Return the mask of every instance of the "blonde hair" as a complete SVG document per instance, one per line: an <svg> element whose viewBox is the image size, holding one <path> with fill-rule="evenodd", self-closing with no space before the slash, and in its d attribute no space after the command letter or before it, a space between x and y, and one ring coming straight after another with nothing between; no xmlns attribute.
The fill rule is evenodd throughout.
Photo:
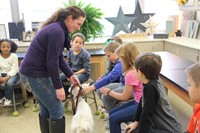
<svg viewBox="0 0 200 133"><path fill-rule="evenodd" d="M69 15L72 15L73 20L74 19L79 19L77 18L81 17L85 18L86 16L85 12L80 8L77 6L69 6L66 8L60 8L55 12L53 13L51 17L46 20L42 25L41 23L41 28L43 28L48 25L54 22L58 21L62 21L66 19Z"/></svg>
<svg viewBox="0 0 200 133"><path fill-rule="evenodd" d="M140 54L139 50L135 44L133 43L128 43L121 45L116 51L118 55L122 62L123 66L124 72L128 71L130 68L134 67L135 60L138 55Z"/></svg>
<svg viewBox="0 0 200 133"><path fill-rule="evenodd" d="M192 79L197 87L199 87L200 83L200 63L196 63L188 67L185 71Z"/></svg>
<svg viewBox="0 0 200 133"><path fill-rule="evenodd" d="M115 52L115 50L121 45L117 42L113 42L109 43L109 44L105 46L104 51L104 52L109 51L113 53Z"/></svg>

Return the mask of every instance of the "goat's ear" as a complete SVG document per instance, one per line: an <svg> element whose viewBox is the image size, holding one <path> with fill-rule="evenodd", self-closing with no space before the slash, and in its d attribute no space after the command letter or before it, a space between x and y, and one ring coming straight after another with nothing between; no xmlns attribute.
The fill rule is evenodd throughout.
<svg viewBox="0 0 200 133"><path fill-rule="evenodd" d="M69 94L71 91L72 85L68 90Z"/></svg>

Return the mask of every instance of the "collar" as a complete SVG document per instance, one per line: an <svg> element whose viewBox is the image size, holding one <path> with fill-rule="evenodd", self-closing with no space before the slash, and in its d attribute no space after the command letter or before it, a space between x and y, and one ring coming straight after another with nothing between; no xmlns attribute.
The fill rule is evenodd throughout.
<svg viewBox="0 0 200 133"><path fill-rule="evenodd" d="M68 30L64 22L65 21L60 21L62 29L63 29L65 35L64 48L65 48L69 51L71 47L70 43L70 39Z"/></svg>

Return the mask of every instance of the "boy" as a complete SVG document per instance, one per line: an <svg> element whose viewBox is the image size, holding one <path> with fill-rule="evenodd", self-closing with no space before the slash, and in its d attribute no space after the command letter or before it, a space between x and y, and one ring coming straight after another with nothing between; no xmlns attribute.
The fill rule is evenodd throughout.
<svg viewBox="0 0 200 133"><path fill-rule="evenodd" d="M130 133L134 130L135 133L170 133L168 132L175 133L182 133L182 127L179 122L178 122L176 117L167 98L166 92L161 80L160 80L159 76L161 69L162 65L162 61L160 56L152 53L146 53L146 54L138 56L135 61L135 74L137 79L138 77L138 80L142 81L144 86L143 91L143 95L141 99L140 100L137 111L135 115L134 122L127 126L126 129Z"/></svg>
<svg viewBox="0 0 200 133"><path fill-rule="evenodd" d="M109 60L109 64L106 72L96 80L98 81L109 74L112 70L114 67L116 62L114 63L110 61ZM118 36L113 36L113 37L106 39L108 40L104 43L107 45L112 42L116 41L117 42L121 45L123 44L123 43L122 39ZM114 81L112 82L120 82L120 76Z"/></svg>
<svg viewBox="0 0 200 133"><path fill-rule="evenodd" d="M188 88L189 95L192 102L196 103L195 107L194 108L194 112L191 118L190 122L188 126L188 133L200 133L200 63L196 63L192 65L186 69L187 77L187 81L189 85Z"/></svg>
<svg viewBox="0 0 200 133"><path fill-rule="evenodd" d="M114 67L110 73L106 76L101 79L97 82L90 86L86 87L83 88L83 93L86 94L93 90L97 90L101 88L102 87L113 88L117 88L121 87L121 89L120 91L121 93L124 86L124 79L122 73L123 70L122 65L116 52L114 51L121 45L117 42L112 42L108 44L104 49L105 54L110 62L115 63ZM119 77L120 75L120 83L112 83ZM100 91L97 92L101 100L103 100Z"/></svg>
<svg viewBox="0 0 200 133"><path fill-rule="evenodd" d="M77 75L78 79L79 79L80 83L83 83L89 79L90 75L90 55L87 50L83 48L84 42L85 44L85 39L84 35L80 33L77 33L72 36L72 41L71 41L73 49L69 51L68 56L67 63L70 68L71 68L75 75ZM67 82L69 84L66 84L67 79L66 75L63 73L60 74L67 96L69 94L68 90L71 85L70 82Z"/></svg>

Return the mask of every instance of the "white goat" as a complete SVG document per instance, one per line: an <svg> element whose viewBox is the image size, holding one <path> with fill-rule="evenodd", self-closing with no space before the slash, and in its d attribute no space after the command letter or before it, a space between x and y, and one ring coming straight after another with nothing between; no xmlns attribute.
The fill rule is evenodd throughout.
<svg viewBox="0 0 200 133"><path fill-rule="evenodd" d="M76 103L77 102L77 98L78 100L77 106L75 110L75 114L72 119L70 128L71 132L69 133L92 133L94 124L93 116L91 110L89 106L85 101L79 94L80 87L78 85L74 86L73 86L69 89L72 89L71 94L72 92L74 103ZM77 97L78 95L78 98Z"/></svg>

